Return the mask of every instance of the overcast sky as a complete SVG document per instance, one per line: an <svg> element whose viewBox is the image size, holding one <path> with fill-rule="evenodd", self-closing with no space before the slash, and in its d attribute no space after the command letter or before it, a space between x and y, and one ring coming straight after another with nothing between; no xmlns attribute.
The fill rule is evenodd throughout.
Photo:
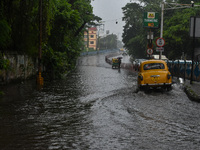
<svg viewBox="0 0 200 150"><path fill-rule="evenodd" d="M128 3L130 3L131 0L95 0L91 3L93 7L93 13L97 16L101 17L103 22L104 21L105 21L104 32L105 34L107 30L109 30L109 34L113 34L112 33L117 35L119 40L121 40L122 39L123 27L125 24L122 20L123 15L122 8L123 7ZM136 0L132 0L132 2L134 1L138 1ZM115 23L118 22L118 24Z"/></svg>

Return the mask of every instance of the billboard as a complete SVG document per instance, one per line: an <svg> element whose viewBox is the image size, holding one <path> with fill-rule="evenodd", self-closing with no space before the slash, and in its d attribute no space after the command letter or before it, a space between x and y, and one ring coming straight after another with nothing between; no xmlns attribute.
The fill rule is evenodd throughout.
<svg viewBox="0 0 200 150"><path fill-rule="evenodd" d="M144 12L143 24L145 28L158 28L159 26L159 18L158 20L159 14L155 12Z"/></svg>

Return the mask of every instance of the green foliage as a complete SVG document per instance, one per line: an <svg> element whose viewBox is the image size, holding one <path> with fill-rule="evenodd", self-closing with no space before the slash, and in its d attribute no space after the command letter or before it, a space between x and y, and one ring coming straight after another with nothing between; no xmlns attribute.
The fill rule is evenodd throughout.
<svg viewBox="0 0 200 150"><path fill-rule="evenodd" d="M54 72L49 74L57 75L57 77L60 77L60 74L64 73L74 68L77 57L79 56L81 47L83 47L83 32L87 24L95 24L95 19L97 22L102 19L94 15L92 11L91 0L47 0L49 1L42 0L42 47L44 47L43 54L43 60L45 67ZM1 0L0 5L0 47L5 51L11 50L20 53L27 54L36 58L38 54L39 40L39 0ZM2 61L1 59L1 64L6 64Z"/></svg>
<svg viewBox="0 0 200 150"><path fill-rule="evenodd" d="M88 2L84 3L84 1L80 0L81 1L77 1L72 5L67 2L68 1L63 0L59 0L57 4L56 5L56 9L54 19L55 20L53 25L52 26L51 34L50 34L48 42L49 50L44 52L44 62L45 66L47 65L48 70L52 70L51 74L56 74L58 77L66 71L73 69L75 66L76 60L80 54L81 49L83 42L82 43L83 35L83 30L80 30L81 26L85 23L86 20L90 22L91 18L90 14L92 14L89 3ZM48 59L48 57L52 58L53 59ZM88 10L87 8L88 5ZM87 10L87 15L86 13Z"/></svg>
<svg viewBox="0 0 200 150"><path fill-rule="evenodd" d="M63 0L61 0L60 3L57 4L57 8L55 14L55 21L52 28L50 37L49 38L49 45L56 51L64 51L68 48L67 47L71 41L71 36L72 38L75 32L78 28L80 24L80 17L77 10L75 10L71 9L71 5L65 1Z"/></svg>
<svg viewBox="0 0 200 150"><path fill-rule="evenodd" d="M174 59L180 59L180 55L181 55L183 51L187 56L188 58L186 59L191 59L192 41L192 40L189 36L190 17L198 15L198 9L193 9L189 8L187 9L177 10L173 12L173 16L167 17L165 17L164 24L164 37L166 41L166 44L165 49L167 49L167 54L169 58Z"/></svg>
<svg viewBox="0 0 200 150"><path fill-rule="evenodd" d="M5 19L1 19L3 20L0 20L0 49L6 48L10 43L11 39L11 34L10 36L11 29L6 20Z"/></svg>
<svg viewBox="0 0 200 150"><path fill-rule="evenodd" d="M54 49L50 48L47 48L43 50L43 56L42 61L43 59L43 64L45 65L47 74L49 77L54 79L57 78L61 78L62 74L67 73L68 68L69 70L69 65L66 58L66 52L56 52L52 50Z"/></svg>
<svg viewBox="0 0 200 150"><path fill-rule="evenodd" d="M100 38L99 43L99 48L102 49L116 49L117 47L117 35L113 34L109 34L111 35L107 35L106 37Z"/></svg>
<svg viewBox="0 0 200 150"><path fill-rule="evenodd" d="M163 36L166 42L165 46L165 50L164 54L168 56L171 59L179 59L183 51L188 57L189 60L191 55L192 41L189 35L190 16L200 16L199 6L194 8L181 9L171 10L165 10L164 17L164 34ZM142 5L135 3L130 3L126 5L123 9L124 17L123 19L125 22L123 37L123 41L130 54L134 57L145 57L146 53L147 46L147 40L146 36L150 29L144 29L142 25L143 23L143 12L151 11L156 12L160 12L161 8L160 7L160 1L146 0L140 0L142 3ZM155 41L159 36L160 29L153 29L150 31L154 32L154 40L153 42L155 46ZM186 1L178 0L177 1L167 0L168 3L177 2L184 4L190 4L190 1ZM195 4L198 5L198 4L195 0ZM200 44L196 45L200 47Z"/></svg>
<svg viewBox="0 0 200 150"><path fill-rule="evenodd" d="M2 91L0 91L0 97L5 95L6 94Z"/></svg>
<svg viewBox="0 0 200 150"><path fill-rule="evenodd" d="M9 68L9 60L4 58L4 55L0 54L0 70L8 70Z"/></svg>
<svg viewBox="0 0 200 150"><path fill-rule="evenodd" d="M142 25L143 23L143 14L144 10L143 7L136 3L128 3L125 7L121 8L123 9L124 16L123 20L125 21L124 32L122 36L123 37L124 47L129 50L129 53L134 57L144 57L145 52L144 54L145 49L144 49L146 44L145 39L146 34L144 29Z"/></svg>

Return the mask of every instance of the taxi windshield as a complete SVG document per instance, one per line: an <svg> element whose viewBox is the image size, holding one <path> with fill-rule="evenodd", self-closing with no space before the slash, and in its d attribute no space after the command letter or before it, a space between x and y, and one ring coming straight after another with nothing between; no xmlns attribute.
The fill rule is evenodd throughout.
<svg viewBox="0 0 200 150"><path fill-rule="evenodd" d="M143 67L144 70L159 69L165 69L165 67L163 63L148 63L150 64L145 64Z"/></svg>

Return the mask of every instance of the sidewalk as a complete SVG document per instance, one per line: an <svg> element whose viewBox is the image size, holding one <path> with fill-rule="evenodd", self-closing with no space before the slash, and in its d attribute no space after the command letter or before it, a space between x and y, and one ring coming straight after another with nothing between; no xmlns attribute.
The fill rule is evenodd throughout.
<svg viewBox="0 0 200 150"><path fill-rule="evenodd" d="M189 80L186 80L184 84L184 89L189 98L193 101L200 102L200 82L193 81L191 85Z"/></svg>

